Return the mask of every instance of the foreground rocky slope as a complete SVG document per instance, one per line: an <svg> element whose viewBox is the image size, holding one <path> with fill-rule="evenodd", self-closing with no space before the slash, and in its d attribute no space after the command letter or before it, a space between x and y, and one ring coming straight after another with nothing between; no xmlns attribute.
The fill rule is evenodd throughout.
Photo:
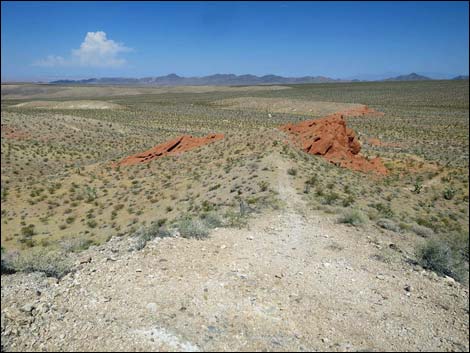
<svg viewBox="0 0 470 353"><path fill-rule="evenodd" d="M292 187L286 170L291 166L277 155L272 162L277 166L279 194L285 209L260 216L252 220L248 229L216 229L205 241L170 237L152 241L142 251L133 251L133 238L114 238L104 246L92 248L78 255L76 271L59 281L36 274L18 274L2 276L2 348L8 351L35 350L145 351L260 350L319 350L348 351L367 350L468 351L468 287L409 264L399 237L368 228L355 228L336 224L336 217L304 212L306 206Z"/></svg>

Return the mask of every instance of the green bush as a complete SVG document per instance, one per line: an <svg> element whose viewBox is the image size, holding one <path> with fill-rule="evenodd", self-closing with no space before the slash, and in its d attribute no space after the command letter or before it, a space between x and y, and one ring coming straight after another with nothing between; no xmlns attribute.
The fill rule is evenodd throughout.
<svg viewBox="0 0 470 353"><path fill-rule="evenodd" d="M171 236L171 234L163 225L162 221L160 220L146 228L142 228L133 235L137 238L135 246L135 250L140 250L144 248L148 242L158 237L162 238Z"/></svg>
<svg viewBox="0 0 470 353"><path fill-rule="evenodd" d="M369 204L369 206L375 208L383 217L388 218L392 218L394 214L391 208L390 204L379 203L375 203L373 204Z"/></svg>
<svg viewBox="0 0 470 353"><path fill-rule="evenodd" d="M179 231L182 237L187 238L195 238L199 239L206 238L210 232L204 222L199 219L184 218L177 223Z"/></svg>
<svg viewBox="0 0 470 353"><path fill-rule="evenodd" d="M296 176L297 174L297 170L294 168L290 168L287 170L287 174L292 176Z"/></svg>
<svg viewBox="0 0 470 353"><path fill-rule="evenodd" d="M400 226L398 225L393 221L389 219L384 218L378 220L377 223L378 226L384 229L390 230L394 232L400 232L401 230Z"/></svg>
<svg viewBox="0 0 470 353"><path fill-rule="evenodd" d="M410 226L410 230L416 234L422 237L427 238L433 235L434 233L434 231L432 229L425 226L414 223Z"/></svg>
<svg viewBox="0 0 470 353"><path fill-rule="evenodd" d="M32 224L29 225L21 228L21 233L24 237L28 237L29 238L35 235L36 234L35 230L35 226Z"/></svg>
<svg viewBox="0 0 470 353"><path fill-rule="evenodd" d="M93 228L95 228L97 226L97 222L94 220L92 219L88 221L87 222L88 227Z"/></svg>
<svg viewBox="0 0 470 353"><path fill-rule="evenodd" d="M347 210L339 220L340 223L350 224L354 226L356 226L367 223L368 219L368 218L365 214L358 210Z"/></svg>
<svg viewBox="0 0 470 353"><path fill-rule="evenodd" d="M324 198L322 203L328 205L332 205L339 199L339 195L336 193L332 191L329 191L324 197Z"/></svg>
<svg viewBox="0 0 470 353"><path fill-rule="evenodd" d="M64 252L68 253L69 252L79 252L87 249L92 245L96 244L93 240L88 238L84 236L69 236L65 238L60 242L60 246Z"/></svg>
<svg viewBox="0 0 470 353"><path fill-rule="evenodd" d="M445 275L450 276L461 282L468 281L468 262L469 242L468 233L461 234L453 233L445 235L437 236L428 240L422 245L417 247L416 252L418 263L424 268L434 271L440 275Z"/></svg>
<svg viewBox="0 0 470 353"><path fill-rule="evenodd" d="M417 253L418 260L420 264L424 267L432 270L440 274L448 275L451 273L450 269L451 253L450 248L444 243L438 241L434 239L431 239L422 246L418 248Z"/></svg>
<svg viewBox="0 0 470 353"><path fill-rule="evenodd" d="M451 187L449 187L445 189L443 195L446 200L452 200L456 193L456 190Z"/></svg>
<svg viewBox="0 0 470 353"><path fill-rule="evenodd" d="M51 277L61 278L72 271L73 264L69 257L66 256L63 252L57 251L49 251L41 247L35 247L28 251L12 253L2 256L2 272L24 272L28 273L33 272L42 272Z"/></svg>
<svg viewBox="0 0 470 353"><path fill-rule="evenodd" d="M202 215L201 218L208 228L215 228L220 227L223 225L223 221L222 220L217 213L213 212L209 212Z"/></svg>
<svg viewBox="0 0 470 353"><path fill-rule="evenodd" d="M232 211L229 211L225 213L226 225L229 227L235 227L240 229L247 226L248 224L248 220L246 215L241 213Z"/></svg>

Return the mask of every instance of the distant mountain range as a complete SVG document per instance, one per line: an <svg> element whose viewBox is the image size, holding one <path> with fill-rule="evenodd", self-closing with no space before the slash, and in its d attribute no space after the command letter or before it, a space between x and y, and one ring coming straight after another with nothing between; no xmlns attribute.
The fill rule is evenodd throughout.
<svg viewBox="0 0 470 353"><path fill-rule="evenodd" d="M402 75L390 78L385 79L382 81L416 81L431 80L431 78L425 76L419 75L415 73L413 73L406 75Z"/></svg>
<svg viewBox="0 0 470 353"><path fill-rule="evenodd" d="M318 83L351 82L366 82L363 80L353 79L349 80L343 79L337 79L321 76L287 77L272 75L259 76L253 75L218 74L200 77L184 77L174 74L170 74L165 76L137 78L122 78L118 77L102 78L96 78L77 80L58 80L50 82L52 84L72 84L95 85L134 85L157 86L173 86L196 85L246 85L281 84ZM431 80L431 78L413 73L390 78L379 81L412 81ZM458 76L453 79L468 79L468 76Z"/></svg>
<svg viewBox="0 0 470 353"><path fill-rule="evenodd" d="M63 80L53 81L50 83L57 84L110 84L133 85L171 86L186 85L249 85L272 84L316 83L339 82L346 82L343 80L338 80L326 77L320 76L290 77L285 77L274 75L257 76L251 75L218 74L200 77L182 77L175 74L170 74L165 76L137 78L96 78L81 80Z"/></svg>
<svg viewBox="0 0 470 353"><path fill-rule="evenodd" d="M454 76L453 80L468 80L469 78L469 76L467 75L460 75L455 77Z"/></svg>

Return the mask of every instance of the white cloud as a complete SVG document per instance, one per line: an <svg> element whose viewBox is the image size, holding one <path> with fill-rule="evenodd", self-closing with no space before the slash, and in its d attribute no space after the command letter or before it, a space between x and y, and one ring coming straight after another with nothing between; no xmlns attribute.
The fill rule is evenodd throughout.
<svg viewBox="0 0 470 353"><path fill-rule="evenodd" d="M96 32L88 32L84 40L79 49L72 50L73 57L77 59L81 66L107 67L120 66L124 64L125 60L118 57L118 53L130 51L130 49L119 43L107 38L106 33L102 31Z"/></svg>
<svg viewBox="0 0 470 353"><path fill-rule="evenodd" d="M96 32L88 32L86 35L84 40L78 49L73 49L70 57L66 59L60 56L49 55L46 59L40 60L34 63L35 66L50 67L78 66L87 67L118 67L124 65L127 61L119 56L118 54L131 51L132 49L127 47L120 43L115 42L114 40L108 39L106 33L102 31L98 31Z"/></svg>

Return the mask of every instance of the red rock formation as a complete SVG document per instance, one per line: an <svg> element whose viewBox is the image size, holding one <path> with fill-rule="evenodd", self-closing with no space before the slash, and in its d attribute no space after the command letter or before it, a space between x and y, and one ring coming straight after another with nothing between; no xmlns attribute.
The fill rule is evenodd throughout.
<svg viewBox="0 0 470 353"><path fill-rule="evenodd" d="M347 128L342 114L337 113L320 119L304 121L297 124L288 124L278 127L283 131L287 132L290 136L292 141L304 151L311 154L320 155L336 165L354 170L365 172L371 172L386 176L387 171L380 158L376 158L369 160L359 154L361 149L361 145L353 130Z"/></svg>
<svg viewBox="0 0 470 353"><path fill-rule="evenodd" d="M224 134L213 134L203 137L195 137L188 135L184 135L158 145L144 152L129 156L117 163L118 166L127 166L141 163L145 163L160 157L168 155L174 155L199 147L224 138Z"/></svg>

